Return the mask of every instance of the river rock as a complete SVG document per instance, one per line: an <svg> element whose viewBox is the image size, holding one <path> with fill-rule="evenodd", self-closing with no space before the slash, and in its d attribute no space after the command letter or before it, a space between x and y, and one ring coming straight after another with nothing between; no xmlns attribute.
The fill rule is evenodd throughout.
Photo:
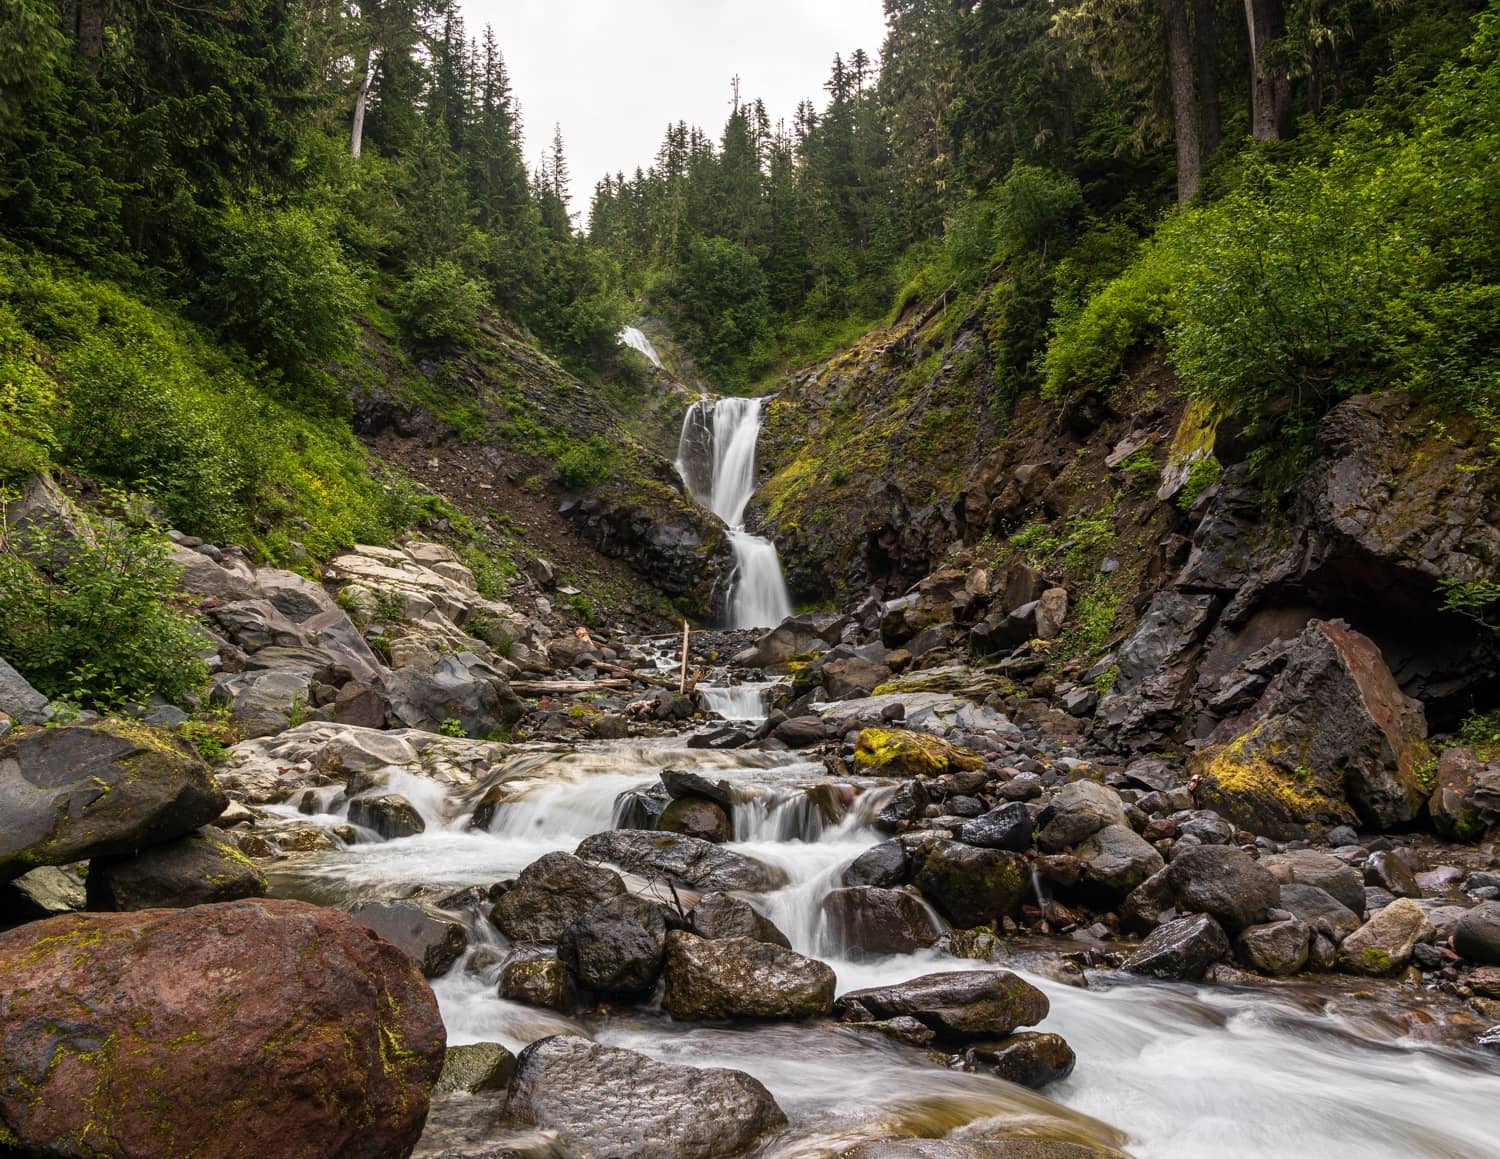
<svg viewBox="0 0 1500 1159"><path fill-rule="evenodd" d="M527 708L497 669L471 651L445 654L430 653L424 665L408 664L385 673L385 689L390 702L390 716L409 728L438 730L445 720L457 719L468 737L485 737L522 718Z"/></svg>
<svg viewBox="0 0 1500 1159"><path fill-rule="evenodd" d="M1410 868L1394 851L1380 850L1371 854L1365 866L1364 879L1366 884L1384 889L1396 897L1417 898L1422 897L1422 890Z"/></svg>
<svg viewBox="0 0 1500 1159"><path fill-rule="evenodd" d="M1125 824L1111 824L1092 835L1074 850L1074 855L1084 864L1084 880L1113 898L1122 899L1147 879L1163 868L1163 859L1156 849Z"/></svg>
<svg viewBox="0 0 1500 1159"><path fill-rule="evenodd" d="M1200 981L1211 965L1228 959L1232 950L1221 926L1209 914L1199 914L1192 917L1178 919L1162 925L1152 932L1124 962L1123 967L1128 972L1150 977L1187 981Z"/></svg>
<svg viewBox="0 0 1500 1159"><path fill-rule="evenodd" d="M375 796L357 797L349 802L348 815L351 824L373 830L383 838L394 839L415 835L425 831L425 821L412 803L398 794L386 794Z"/></svg>
<svg viewBox="0 0 1500 1159"><path fill-rule="evenodd" d="M904 827L904 823L915 821L923 817L931 800L928 788L922 781L913 779L899 786L878 812L874 820L875 827L887 831L895 831Z"/></svg>
<svg viewBox="0 0 1500 1159"><path fill-rule="evenodd" d="M1372 915L1369 921L1345 940L1340 948L1339 967L1347 972L1375 976L1396 974L1410 962L1415 945L1421 942L1431 942L1435 936L1434 928L1417 902L1410 899L1398 899Z"/></svg>
<svg viewBox="0 0 1500 1159"><path fill-rule="evenodd" d="M1312 931L1308 923L1293 919L1249 926L1240 932L1235 943L1237 956L1241 963L1261 973L1276 976L1289 976L1301 970L1307 964Z"/></svg>
<svg viewBox="0 0 1500 1159"><path fill-rule="evenodd" d="M1032 848L1034 841L1034 827L1030 810L1022 802L1007 803L965 822L956 830L955 837L961 842L978 847L1000 849L1023 853Z"/></svg>
<svg viewBox="0 0 1500 1159"><path fill-rule="evenodd" d="M1280 891L1279 908L1288 912L1334 943L1339 944L1361 925L1360 917L1323 889L1299 882L1281 884Z"/></svg>
<svg viewBox="0 0 1500 1159"><path fill-rule="evenodd" d="M557 1035L534 1042L520 1054L507 1112L517 1122L556 1132L564 1146L598 1159L617 1156L635 1159L732 1159L750 1152L765 1135L785 1125L787 1119L760 1081L735 1070L669 1065L630 1050L606 1046L572 1036Z"/></svg>
<svg viewBox="0 0 1500 1159"><path fill-rule="evenodd" d="M713 843L681 834L620 830L613 830L588 837L578 847L575 854L586 861L613 863L630 872L648 876L664 876L677 884L704 890L740 890L762 892L779 888L788 882L784 871Z"/></svg>
<svg viewBox="0 0 1500 1159"><path fill-rule="evenodd" d="M21 674L2 658L0 658L0 712L21 724L42 725L52 716L48 698L29 684Z"/></svg>
<svg viewBox="0 0 1500 1159"><path fill-rule="evenodd" d="M652 989L661 970L666 944L667 927L660 906L639 897L626 895L606 900L569 925L558 942L558 956L585 988L606 993L637 994Z"/></svg>
<svg viewBox="0 0 1500 1159"><path fill-rule="evenodd" d="M120 858L95 857L90 863L87 881L88 909L99 911L129 911L156 908L176 908L266 895L269 886L265 877L222 830L208 826L197 833L144 850L135 856Z"/></svg>
<svg viewBox="0 0 1500 1159"><path fill-rule="evenodd" d="M1482 760L1472 746L1455 746L1443 750L1438 763L1436 788L1429 800L1429 809L1435 830L1446 840L1469 843L1481 840L1490 829L1500 824L1500 759Z"/></svg>
<svg viewBox="0 0 1500 1159"><path fill-rule="evenodd" d="M572 977L566 966L558 958L511 959L503 969L499 989L502 998L522 1004L566 1013L572 1010L576 1003Z"/></svg>
<svg viewBox="0 0 1500 1159"><path fill-rule="evenodd" d="M1044 993L1007 970L975 970L924 975L895 985L852 991L840 997L835 1009L845 1021L885 1020L903 1016L914 1017L944 1039L1004 1038L1023 1026L1035 1025L1046 1017L1050 1006Z"/></svg>
<svg viewBox="0 0 1500 1159"><path fill-rule="evenodd" d="M23 923L83 910L87 904L85 883L72 868L41 866L8 882L0 883L0 929Z"/></svg>
<svg viewBox="0 0 1500 1159"><path fill-rule="evenodd" d="M1348 864L1331 855L1310 850L1299 850L1265 857L1259 863L1280 882L1294 882L1314 886L1324 891L1357 915L1364 914L1365 900L1364 882L1359 872Z"/></svg>
<svg viewBox="0 0 1500 1159"><path fill-rule="evenodd" d="M1126 824L1124 806L1118 794L1106 787L1091 781L1078 781L1065 785L1051 804L1051 815L1037 835L1037 843L1044 851L1056 853L1069 849L1108 826Z"/></svg>
<svg viewBox="0 0 1500 1159"><path fill-rule="evenodd" d="M1458 918L1453 930L1453 947L1456 952L1470 961L1490 965L1500 965L1500 903L1487 901L1473 908Z"/></svg>
<svg viewBox="0 0 1500 1159"><path fill-rule="evenodd" d="M1040 1089L1071 1074L1076 1064L1076 1054L1061 1036L1047 1033L1023 1032L997 1042L976 1044L963 1053L963 1067L964 1071L988 1074L1033 1089Z"/></svg>
<svg viewBox="0 0 1500 1159"><path fill-rule="evenodd" d="M440 1075L433 1093L502 1094L506 1093L516 1069L516 1057L501 1044L484 1042L448 1048Z"/></svg>
<svg viewBox="0 0 1500 1159"><path fill-rule="evenodd" d="M113 721L60 727L0 739L0 882L40 865L63 865L97 856L120 856L189 834L218 817L228 802L208 768L185 741L143 725Z"/></svg>
<svg viewBox="0 0 1500 1159"><path fill-rule="evenodd" d="M901 1139L864 1143L842 1153L839 1159L1128 1159L1126 1153L1111 1147L1062 1140L1028 1137L996 1140L969 1139Z"/></svg>
<svg viewBox="0 0 1500 1159"><path fill-rule="evenodd" d="M899 840L888 840L875 845L861 854L843 871L842 882L847 886L864 886L889 887L902 884L906 881L908 870L908 853Z"/></svg>
<svg viewBox="0 0 1500 1159"><path fill-rule="evenodd" d="M1009 851L981 848L945 840L934 843L929 849L913 884L955 927L966 928L988 924L1006 916L1018 916L1028 885L1028 876L1021 856Z"/></svg>
<svg viewBox="0 0 1500 1159"><path fill-rule="evenodd" d="M706 939L675 930L667 938L663 1008L678 1021L715 1021L731 1019L794 1019L826 1015L832 1009L836 976L828 966L783 947L749 938Z"/></svg>
<svg viewBox="0 0 1500 1159"><path fill-rule="evenodd" d="M258 1154L286 1159L396 1159L409 1154L421 1135L431 1089L443 1064L444 1030L432 992L406 957L339 911L291 901L256 899L180 910L61 916L0 935L0 974L7 982L0 1018L0 1135L24 1153L40 1156L146 1157L163 1155L162 1139L172 1139L172 1153L216 1159ZM184 1113L184 1092L192 1092L192 1114Z"/></svg>
<svg viewBox="0 0 1500 1159"><path fill-rule="evenodd" d="M717 891L703 895L687 915L691 932L703 939L748 938L790 948L790 941L777 926L745 900L723 892Z"/></svg>
<svg viewBox="0 0 1500 1159"><path fill-rule="evenodd" d="M864 728L857 738L854 757L856 765L867 773L896 776L938 776L951 771L979 770L984 768L984 760L979 755L926 732L879 728Z"/></svg>
<svg viewBox="0 0 1500 1159"><path fill-rule="evenodd" d="M677 833L715 843L722 843L729 840L733 835L730 819L723 806L714 801L700 797L678 797L669 803L658 818L657 825L658 830Z"/></svg>
<svg viewBox="0 0 1500 1159"><path fill-rule="evenodd" d="M524 869L512 887L499 900L491 911L491 919L509 937L518 942L556 943L570 924L604 901L627 893L623 880L611 870L586 864L577 858L560 851L545 855Z"/></svg>
<svg viewBox="0 0 1500 1159"><path fill-rule="evenodd" d="M734 786L727 778L710 776L697 770L666 769L659 775L662 785L673 799L694 798L704 798L717 804L727 812L732 811L735 799Z"/></svg>
<svg viewBox="0 0 1500 1159"><path fill-rule="evenodd" d="M918 896L908 891L859 886L834 890L824 898L821 908L830 936L843 954L856 958L893 954L907 954L932 946L937 941L940 931L927 907Z"/></svg>
<svg viewBox="0 0 1500 1159"><path fill-rule="evenodd" d="M442 976L462 954L468 943L468 936L462 924L434 913L411 901L369 901L355 904L349 912L353 919L405 953L428 978Z"/></svg>
<svg viewBox="0 0 1500 1159"><path fill-rule="evenodd" d="M1274 877L1240 849L1234 847L1200 846L1181 850L1163 871L1167 876L1180 909L1211 914L1231 933L1235 933L1247 926L1264 921L1279 899L1279 886Z"/></svg>

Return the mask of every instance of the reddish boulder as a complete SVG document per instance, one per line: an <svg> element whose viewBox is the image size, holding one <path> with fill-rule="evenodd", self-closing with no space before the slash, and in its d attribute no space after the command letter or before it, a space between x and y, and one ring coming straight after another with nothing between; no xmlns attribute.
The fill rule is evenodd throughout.
<svg viewBox="0 0 1500 1159"><path fill-rule="evenodd" d="M423 1131L431 1089L443 1066L445 1037L434 996L414 966L398 951L339 911L291 901L247 900L180 910L62 916L0 935L0 1141L33 1156L158 1159L168 1138L174 1153L210 1159L259 1155L290 1159L382 1159L408 1155Z"/></svg>

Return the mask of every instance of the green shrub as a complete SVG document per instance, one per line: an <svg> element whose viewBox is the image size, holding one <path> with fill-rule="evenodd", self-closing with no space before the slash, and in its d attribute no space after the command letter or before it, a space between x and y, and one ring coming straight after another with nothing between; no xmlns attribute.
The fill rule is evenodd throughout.
<svg viewBox="0 0 1500 1159"><path fill-rule="evenodd" d="M52 532L32 531L20 542L14 536L0 544L0 652L46 696L105 710L128 701L144 701L155 694L177 703L200 689L207 680L203 643L191 618L177 607L179 571L170 559L171 542L154 530L135 530L113 520L88 519L82 536L64 541Z"/></svg>
<svg viewBox="0 0 1500 1159"><path fill-rule="evenodd" d="M440 723L438 731L441 735L453 738L467 738L467 733L461 721L456 718L446 718Z"/></svg>
<svg viewBox="0 0 1500 1159"><path fill-rule="evenodd" d="M1460 727L1459 738L1463 744L1487 750L1493 748L1500 747L1500 708L1483 714L1476 710L1468 715Z"/></svg>
<svg viewBox="0 0 1500 1159"><path fill-rule="evenodd" d="M584 490L597 486L611 478L615 469L615 453L609 443L598 435L584 442L575 443L562 452L558 460L559 475L564 485L573 490Z"/></svg>
<svg viewBox="0 0 1500 1159"><path fill-rule="evenodd" d="M441 260L409 272L397 294L397 310L406 333L419 340L465 346L472 345L477 335L482 312L488 297L488 287L481 281L469 277L452 261Z"/></svg>

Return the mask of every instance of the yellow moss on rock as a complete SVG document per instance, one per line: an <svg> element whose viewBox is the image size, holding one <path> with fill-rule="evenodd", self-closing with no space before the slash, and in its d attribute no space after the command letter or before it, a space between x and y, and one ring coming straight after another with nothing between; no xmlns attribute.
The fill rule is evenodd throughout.
<svg viewBox="0 0 1500 1159"><path fill-rule="evenodd" d="M867 771L932 776L959 770L978 770L984 767L983 758L930 734L901 730L866 728L858 736L855 753L856 764Z"/></svg>

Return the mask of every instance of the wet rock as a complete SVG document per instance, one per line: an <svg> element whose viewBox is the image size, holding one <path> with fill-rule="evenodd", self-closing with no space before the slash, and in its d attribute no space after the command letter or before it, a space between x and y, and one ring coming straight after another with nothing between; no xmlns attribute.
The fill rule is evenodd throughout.
<svg viewBox="0 0 1500 1159"><path fill-rule="evenodd" d="M660 776L662 785L673 799L702 798L717 804L727 812L732 811L734 804L734 787L727 778L715 778L696 771L676 769L664 769Z"/></svg>
<svg viewBox="0 0 1500 1159"><path fill-rule="evenodd" d="M826 1015L833 1007L835 973L824 964L777 945L748 938L707 940L676 930L668 935L663 1008L678 1021L715 1021L737 1019L796 1019Z"/></svg>
<svg viewBox="0 0 1500 1159"><path fill-rule="evenodd" d="M906 891L857 886L834 890L823 899L821 908L830 936L843 954L855 958L914 952L935 945L940 931L927 907L918 896Z"/></svg>
<svg viewBox="0 0 1500 1159"><path fill-rule="evenodd" d="M516 1058L509 1050L497 1043L476 1043L447 1049L442 1069L434 1089L434 1093L502 1094L507 1091L516 1069Z"/></svg>
<svg viewBox="0 0 1500 1159"><path fill-rule="evenodd" d="M0 882L40 865L63 865L97 856L123 855L189 834L218 817L228 802L208 768L186 742L145 726L114 722L67 726L0 739Z"/></svg>
<svg viewBox="0 0 1500 1159"><path fill-rule="evenodd" d="M35 689L4 659L0 657L0 712L22 724L40 725L45 723L52 715L47 697Z"/></svg>
<svg viewBox="0 0 1500 1159"><path fill-rule="evenodd" d="M1314 886L1324 891L1357 915L1364 914L1365 896L1363 879L1358 871L1336 857L1310 850L1299 850L1265 857L1258 863L1281 882L1294 882Z"/></svg>
<svg viewBox="0 0 1500 1159"><path fill-rule="evenodd" d="M1232 847L1201 846L1182 850L1164 870L1180 909L1211 914L1231 933L1264 921L1279 899L1279 886L1274 877L1240 849Z"/></svg>
<svg viewBox="0 0 1500 1159"><path fill-rule="evenodd" d="M1367 885L1381 887L1396 897L1417 898L1422 897L1422 890L1410 868L1394 851L1382 850L1372 853L1365 866L1364 879Z"/></svg>
<svg viewBox="0 0 1500 1159"><path fill-rule="evenodd" d="M1179 836L1189 836L1206 845L1235 845L1236 833L1234 826L1210 810L1187 810L1172 814L1172 819L1177 828Z"/></svg>
<svg viewBox="0 0 1500 1159"><path fill-rule="evenodd" d="M1212 594L1186 595L1169 589L1158 592L1132 634L1118 651L1116 681L1100 703L1097 715L1126 738L1149 737L1153 732L1176 727L1176 719L1188 693L1199 642L1206 631L1216 602Z"/></svg>
<svg viewBox="0 0 1500 1159"><path fill-rule="evenodd" d="M859 733L854 754L856 766L869 773L896 776L937 776L952 771L984 769L984 760L979 755L928 733L894 729L866 728Z"/></svg>
<svg viewBox="0 0 1500 1159"><path fill-rule="evenodd" d="M864 1143L843 1153L839 1159L1126 1159L1125 1153L1113 1148L1045 1138L1019 1137L997 1140L938 1139L901 1139Z"/></svg>
<svg viewBox="0 0 1500 1159"><path fill-rule="evenodd" d="M966 844L984 848L1002 849L1020 853L1030 849L1034 842L1034 828L1030 810L1023 803L1013 801L965 822L955 833L956 840Z"/></svg>
<svg viewBox="0 0 1500 1159"><path fill-rule="evenodd" d="M188 836L150 848L132 857L116 858L95 857L90 863L87 884L88 908L98 911L130 911L154 908L181 907L264 896L269 888L265 877L222 830L210 827Z"/></svg>
<svg viewBox="0 0 1500 1159"><path fill-rule="evenodd" d="M766 1134L785 1125L786 1117L760 1082L741 1072L718 1068L698 1068L666 1064L629 1050L605 1046L572 1036L553 1036L530 1044L519 1058L507 1113L517 1122L556 1132L563 1144L589 1156L629 1156L633 1159L730 1159L749 1153Z"/></svg>
<svg viewBox="0 0 1500 1159"><path fill-rule="evenodd" d="M913 779L898 787L895 792L877 814L874 823L877 828L889 831L899 828L903 823L921 818L930 803L930 793L922 781Z"/></svg>
<svg viewBox="0 0 1500 1159"><path fill-rule="evenodd" d="M1228 940L1219 924L1206 913L1179 919L1160 926L1124 961L1123 969L1131 973L1158 978L1188 981L1200 981L1210 966L1229 958L1231 950Z"/></svg>
<svg viewBox="0 0 1500 1159"><path fill-rule="evenodd" d="M821 718L816 716L801 716L791 718L780 723L772 730L771 737L792 749L801 749L822 743L827 737L827 729Z"/></svg>
<svg viewBox="0 0 1500 1159"><path fill-rule="evenodd" d="M1417 902L1410 899L1398 899L1372 915L1369 921L1345 940L1340 948L1339 967L1347 972L1375 976L1396 974L1410 962L1415 945L1420 942L1431 942L1435 936L1434 928Z"/></svg>
<svg viewBox="0 0 1500 1159"><path fill-rule="evenodd" d="M407 955L427 978L438 977L446 973L467 947L468 936L462 924L432 912L415 902L405 901L371 902L356 903L349 911L352 918Z"/></svg>
<svg viewBox="0 0 1500 1159"><path fill-rule="evenodd" d="M352 824L374 831L385 839L397 839L425 832L425 822L413 804L398 794L385 794L380 796L356 798L349 803L348 816Z"/></svg>
<svg viewBox="0 0 1500 1159"><path fill-rule="evenodd" d="M1261 973L1276 976L1289 976L1301 970L1307 963L1312 930L1307 923L1294 919L1250 926L1240 932L1235 943L1237 956L1241 963Z"/></svg>
<svg viewBox="0 0 1500 1159"><path fill-rule="evenodd" d="M575 851L578 857L591 862L610 862L636 874L666 877L677 884L704 890L741 890L759 892L779 888L788 882L784 871L709 842L680 834L616 830L588 837Z"/></svg>
<svg viewBox="0 0 1500 1159"><path fill-rule="evenodd" d="M975 970L924 975L895 985L858 990L843 995L836 1005L836 1011L846 1022L912 1016L946 1039L1004 1038L1023 1026L1035 1025L1046 1017L1050 1007L1045 994L1010 972L1002 970Z"/></svg>
<svg viewBox="0 0 1500 1159"><path fill-rule="evenodd" d="M1360 917L1325 891L1316 886L1295 882L1282 884L1280 888L1279 908L1288 912L1334 943L1339 944L1361 925Z"/></svg>
<svg viewBox="0 0 1500 1159"><path fill-rule="evenodd" d="M747 730L729 725L706 733L697 733L690 736L686 743L686 748L716 751L724 751L742 748L750 744L754 738Z"/></svg>
<svg viewBox="0 0 1500 1159"><path fill-rule="evenodd" d="M702 797L677 797L665 808L658 819L657 826L659 830L677 833L715 843L727 842L733 835L729 816L720 804Z"/></svg>
<svg viewBox="0 0 1500 1159"><path fill-rule="evenodd" d="M821 647L831 647L839 642L843 629L849 622L847 617L829 614L811 614L793 617L760 638L754 646L741 652L734 657L735 664L753 668L774 668L783 666L802 654Z"/></svg>
<svg viewBox="0 0 1500 1159"><path fill-rule="evenodd" d="M1488 965L1500 965L1500 903L1487 901L1473 908L1459 918L1454 927L1453 938L1453 949L1466 960Z"/></svg>
<svg viewBox="0 0 1500 1159"><path fill-rule="evenodd" d="M977 1044L963 1053L963 1067L964 1071L988 1074L1036 1090L1066 1078L1073 1071L1077 1056L1061 1035L1022 1031L998 1042Z"/></svg>
<svg viewBox="0 0 1500 1159"><path fill-rule="evenodd" d="M1084 864L1084 881L1116 899L1122 899L1151 876L1163 868L1163 859L1156 849L1125 824L1112 824L1095 833L1076 848L1073 854Z"/></svg>
<svg viewBox="0 0 1500 1159"><path fill-rule="evenodd" d="M909 862L908 855L901 841L889 840L877 844L858 856L845 870L842 879L844 886L861 886L890 887L906 883Z"/></svg>
<svg viewBox="0 0 1500 1159"><path fill-rule="evenodd" d="M955 927L966 928L987 924L1006 916L1018 916L1028 887L1028 876L1020 855L1008 851L980 848L944 840L931 845L913 884Z"/></svg>
<svg viewBox="0 0 1500 1159"><path fill-rule="evenodd" d="M502 973L499 990L501 998L527 1005L567 1013L576 1005L572 979L566 966L556 958L515 959L506 964Z"/></svg>
<svg viewBox="0 0 1500 1159"><path fill-rule="evenodd" d="M1037 844L1047 852L1061 852L1071 848L1109 825L1123 825L1126 821L1124 807L1118 794L1104 786L1091 781L1077 781L1064 786L1052 803L1052 815L1037 835Z"/></svg>
<svg viewBox="0 0 1500 1159"><path fill-rule="evenodd" d="M1500 824L1500 760L1481 761L1473 746L1455 746L1444 750L1439 759L1437 771L1437 786L1429 800L1429 809L1435 830L1447 841L1478 842L1491 829Z"/></svg>
<svg viewBox="0 0 1500 1159"><path fill-rule="evenodd" d="M57 917L0 935L0 974L8 983L0 1027L0 1118L11 1146L35 1155L162 1156L162 1139L172 1139L173 1153L211 1156L262 1155L288 1159L395 1159L409 1154L421 1135L431 1089L443 1064L444 1031L433 995L410 961L339 911L296 902L259 899L179 910ZM183 1092L193 1092L193 1112L183 1114Z"/></svg>
<svg viewBox="0 0 1500 1159"><path fill-rule="evenodd" d="M712 892L702 896L687 915L691 932L704 939L748 938L790 948L790 942L775 924L744 900L722 892Z"/></svg>
<svg viewBox="0 0 1500 1159"><path fill-rule="evenodd" d="M556 943L570 924L604 901L627 893L623 880L613 870L589 865L568 854L558 852L545 855L524 869L510 890L501 897L491 912L491 919L511 939L522 942Z"/></svg>
<svg viewBox="0 0 1500 1159"><path fill-rule="evenodd" d="M661 969L666 946L667 927L660 906L638 897L626 895L606 900L569 925L558 942L558 956L585 988L606 993L636 994L648 991L654 986Z"/></svg>

